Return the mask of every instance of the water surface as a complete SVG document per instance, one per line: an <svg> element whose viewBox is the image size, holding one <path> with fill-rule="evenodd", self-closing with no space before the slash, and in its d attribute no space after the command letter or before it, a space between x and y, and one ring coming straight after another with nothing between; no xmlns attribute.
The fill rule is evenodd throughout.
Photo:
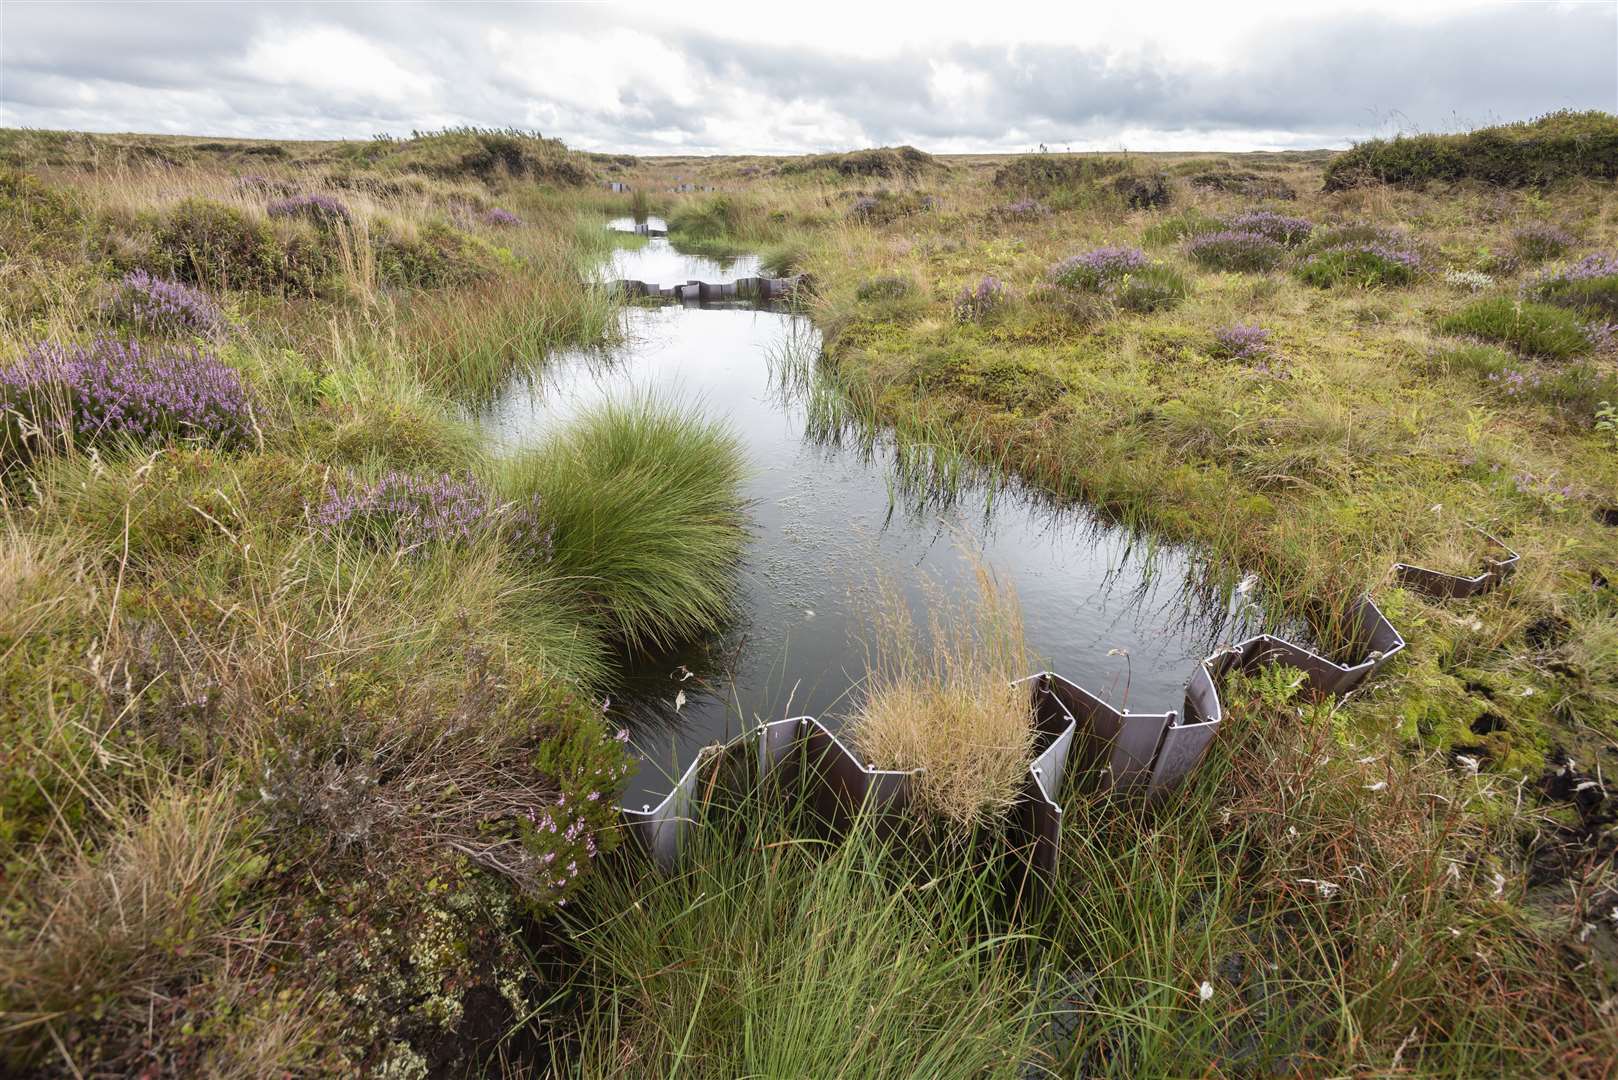
<svg viewBox="0 0 1618 1080"><path fill-rule="evenodd" d="M1078 508L1058 508L1016 487L969 486L952 501L896 498L893 449L887 442L830 444L809 436L808 396L781 384L782 356L818 355L818 336L806 319L788 312L732 308L711 310L672 306L628 309L626 342L611 350L575 350L553 356L536 382L511 387L486 417L493 437L506 449L528 445L602 400L645 391L690 402L730 423L746 454L752 534L741 569L736 622L723 636L639 666L625 678L610 711L629 728L642 764L624 800L628 806L656 803L701 746L729 737L758 721L810 713L832 722L855 702L864 667L869 594L878 574L902 591L923 625L929 602L975 596L975 559L1018 592L1029 645L1044 667L1062 672L1117 705L1145 712L1180 708L1185 678L1213 645L1256 628L1262 614L1243 600L1234 620L1223 600L1198 601L1186 583L1197 578L1187 553L1167 548L1148 552L1139 541ZM721 280L746 274L708 259L681 255L654 238L642 250L617 252L610 275L657 282L678 261L683 279Z"/></svg>

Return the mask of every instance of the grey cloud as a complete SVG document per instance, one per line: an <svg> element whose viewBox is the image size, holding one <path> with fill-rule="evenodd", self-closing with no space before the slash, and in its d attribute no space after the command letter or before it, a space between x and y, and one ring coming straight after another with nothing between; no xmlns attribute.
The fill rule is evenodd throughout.
<svg viewBox="0 0 1618 1080"><path fill-rule="evenodd" d="M521 124L532 114L555 117L563 138L593 146L627 149L814 151L817 128L783 120L793 108L820 110L872 143L900 142L991 150L1019 148L1036 139L1056 145L1105 143L1123 132L1207 134L1209 145L1262 138L1288 145L1340 144L1398 123L1429 129L1526 117L1559 108L1618 107L1618 11L1606 5L1496 6L1424 21L1341 14L1281 22L1217 64L1169 63L1148 51L1125 55L1104 48L1028 43L1008 47L956 44L928 51L904 50L879 61L681 28L648 16L598 8L489 5L264 4L47 6L12 2L0 55L0 105L7 122L111 130L188 129L183 103L205 93L213 106L189 125L219 133L363 137L377 130L400 132L438 122ZM603 30L628 21L675 49L718 96L715 112L689 108L668 90L636 80L598 108L549 99L494 65L484 36L490 31ZM434 117L392 114L384 102L340 101L244 67L254 41L315 23L340 25L382 46L410 71L435 77ZM747 146L713 145L713 132L741 92L766 102ZM934 62L948 62L984 83L958 108L935 98L929 86Z"/></svg>

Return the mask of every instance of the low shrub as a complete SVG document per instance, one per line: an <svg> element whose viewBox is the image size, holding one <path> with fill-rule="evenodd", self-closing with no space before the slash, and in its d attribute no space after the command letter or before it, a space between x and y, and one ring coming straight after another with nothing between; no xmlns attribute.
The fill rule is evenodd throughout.
<svg viewBox="0 0 1618 1080"><path fill-rule="evenodd" d="M114 295L103 307L104 317L133 329L153 334L218 340L226 336L229 328L227 320L218 306L205 292L182 283L155 277L145 270L135 270L126 274L120 282Z"/></svg>
<svg viewBox="0 0 1618 1080"><path fill-rule="evenodd" d="M1545 272L1524 287L1524 296L1530 300L1572 309L1587 317L1618 320L1618 257L1600 253L1590 255L1574 265Z"/></svg>
<svg viewBox="0 0 1618 1080"><path fill-rule="evenodd" d="M1520 301L1507 297L1490 297L1476 300L1459 311L1441 320L1439 327L1445 333L1466 335L1506 344L1519 354L1561 360L1588 352L1592 345L1589 335L1576 316L1561 308L1546 304Z"/></svg>
<svg viewBox="0 0 1618 1080"><path fill-rule="evenodd" d="M730 617L736 570L746 533L741 501L742 460L735 437L720 424L641 395L627 401L607 403L582 416L534 451L507 462L499 479L500 497L523 506L539 498L538 526L552 532L555 578L576 588L583 606L624 645L637 650L659 649L719 630Z"/></svg>
<svg viewBox="0 0 1618 1080"><path fill-rule="evenodd" d="M1443 280L1447 284L1473 292L1479 292L1495 286L1495 279L1487 273L1480 271L1447 269L1443 275Z"/></svg>
<svg viewBox="0 0 1618 1080"><path fill-rule="evenodd" d="M295 236L283 241L267 221L255 219L237 208L193 197L165 210L154 223L148 270L186 283L217 291L237 289L271 293L283 292L304 295L315 294L336 265L335 252L316 238Z"/></svg>
<svg viewBox="0 0 1618 1080"><path fill-rule="evenodd" d="M1051 267L1047 274L1048 283L1057 290L1103 294L1120 307L1130 311L1149 312L1175 306L1189 294L1189 285L1183 274L1169 266L1153 265L1143 251L1136 248L1109 247L1097 249L1071 257Z"/></svg>
<svg viewBox="0 0 1618 1080"><path fill-rule="evenodd" d="M912 178L937 164L933 156L910 146L904 145L897 147L882 147L842 153L811 155L787 160L780 165L779 173L789 175L825 171L844 176L864 176Z"/></svg>
<svg viewBox="0 0 1618 1080"><path fill-rule="evenodd" d="M1001 220L1014 221L1023 221L1036 220L1049 214L1049 208L1035 198L1022 198L990 209L990 216Z"/></svg>
<svg viewBox="0 0 1618 1080"><path fill-rule="evenodd" d="M521 217L509 211L497 207L487 210L480 219L484 225L499 228L520 226L524 223Z"/></svg>
<svg viewBox="0 0 1618 1080"><path fill-rule="evenodd" d="M1009 293L1004 284L992 276L986 275L975 286L963 285L954 302L953 311L956 320L962 322L973 322L981 320L1000 308L1007 300Z"/></svg>
<svg viewBox="0 0 1618 1080"><path fill-rule="evenodd" d="M469 243L467 236L442 221L433 221L418 229L396 233L385 231L371 238L378 280L388 286L431 289L470 283L489 272L493 254L486 244Z"/></svg>
<svg viewBox="0 0 1618 1080"><path fill-rule="evenodd" d="M1563 256L1573 246L1574 238L1570 233L1556 225L1541 222L1528 224L1517 229L1512 235L1512 245L1515 253L1523 262L1536 263Z"/></svg>
<svg viewBox="0 0 1618 1080"><path fill-rule="evenodd" d="M1467 344L1445 350L1434 356L1434 364L1441 370L1467 371L1507 398L1534 401L1553 406L1585 421L1596 418L1603 402L1618 398L1618 377L1609 372L1600 372L1583 363L1560 361L1552 365L1534 365L1495 345Z"/></svg>
<svg viewBox="0 0 1618 1080"><path fill-rule="evenodd" d="M1422 269L1421 257L1401 234L1375 225L1357 224L1320 230L1302 250L1297 272L1302 281L1319 288L1330 288L1346 285L1365 287L1408 284L1418 277Z"/></svg>
<svg viewBox="0 0 1618 1080"><path fill-rule="evenodd" d="M1268 332L1256 324L1233 324L1215 330L1213 354L1218 359L1246 361L1269 355L1271 349L1268 340Z"/></svg>
<svg viewBox="0 0 1618 1080"><path fill-rule="evenodd" d="M271 203L265 210L271 218L301 219L322 226L351 222L351 214L346 205L330 195L304 193Z"/></svg>
<svg viewBox="0 0 1618 1080"><path fill-rule="evenodd" d="M1234 170L1209 170L1191 175L1189 182L1193 187L1238 195L1254 199L1295 200L1298 194L1281 179L1261 175L1253 172Z"/></svg>
<svg viewBox="0 0 1618 1080"><path fill-rule="evenodd" d="M1166 174L1158 172L1146 175L1126 175L1115 178L1112 183L1112 190L1132 210L1166 208L1172 201L1172 188Z"/></svg>
<svg viewBox="0 0 1618 1080"><path fill-rule="evenodd" d="M1618 117L1599 111L1578 112L1561 111L1530 121L1485 128L1462 134L1403 136L1365 141L1332 159L1326 166L1323 185L1328 193L1373 182L1416 186L1431 181L1475 180L1508 187L1534 186L1576 177L1618 179Z"/></svg>
<svg viewBox="0 0 1618 1080"><path fill-rule="evenodd" d="M551 530L543 520L537 494L520 503L496 505L487 487L472 474L427 476L393 470L369 483L350 477L342 483L328 483L320 506L310 508L310 522L327 536L346 536L382 550L409 552L431 545L466 545L491 535L500 535L508 552L520 562L530 566L548 564L552 554Z"/></svg>
<svg viewBox="0 0 1618 1080"><path fill-rule="evenodd" d="M1235 272L1267 272L1280 264L1285 252L1282 244L1257 232L1227 230L1218 232L1198 234L1187 241L1185 248L1187 255L1200 266L1211 269Z"/></svg>
<svg viewBox="0 0 1618 1080"><path fill-rule="evenodd" d="M1098 291L1116 282L1124 276L1142 270L1150 264L1148 256L1138 248L1104 247L1072 256L1052 267L1046 274L1051 283L1067 288L1089 291Z"/></svg>
<svg viewBox="0 0 1618 1080"><path fill-rule="evenodd" d="M1296 247L1309 239L1314 229L1314 223L1308 219L1286 215L1267 210L1245 212L1226 219L1226 227L1233 231L1255 233L1286 247Z"/></svg>
<svg viewBox="0 0 1618 1080"><path fill-rule="evenodd" d="M371 483L349 479L328 484L322 504L311 509L310 522L326 535L351 537L387 550L412 550L431 543L465 544L483 535L495 509L487 492L474 476L457 477L447 473L429 478L392 470Z"/></svg>
<svg viewBox="0 0 1618 1080"><path fill-rule="evenodd" d="M924 193L897 193L885 190L880 190L872 194L858 194L850 206L849 215L852 219L871 224L886 224L900 218L932 211L936 204L932 196Z"/></svg>
<svg viewBox="0 0 1618 1080"><path fill-rule="evenodd" d="M250 400L238 373L211 354L195 348L164 347L146 351L138 343L99 338L88 346L41 342L30 349L20 360L0 369L0 410L5 416L0 432L0 451L8 456L38 442L69 445L125 440L145 442L192 439L226 447L247 441L253 429Z"/></svg>

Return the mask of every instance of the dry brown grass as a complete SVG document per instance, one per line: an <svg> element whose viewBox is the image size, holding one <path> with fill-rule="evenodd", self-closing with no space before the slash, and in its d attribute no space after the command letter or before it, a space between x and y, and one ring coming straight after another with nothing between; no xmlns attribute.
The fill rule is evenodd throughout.
<svg viewBox="0 0 1618 1080"><path fill-rule="evenodd" d="M979 565L976 577L977 596L960 603L933 590L926 632L919 631L903 594L889 582L881 584L870 622L869 675L865 700L849 722L850 737L869 764L885 768L925 770L915 788L922 806L963 830L998 819L1012 806L1035 741L1026 691L1010 684L1031 671L1016 595Z"/></svg>
<svg viewBox="0 0 1618 1080"><path fill-rule="evenodd" d="M230 916L233 899L248 872L235 833L243 823L231 785L221 784L190 790L160 780L144 813L117 802L103 808L115 821L113 834L99 851L75 841L73 830L64 829L65 852L40 864L29 878L38 887L30 917L0 950L0 992L8 1003L10 1032L26 1041L55 1031L57 1021L100 1008L107 1023L132 1022L155 998L218 964L240 928Z"/></svg>

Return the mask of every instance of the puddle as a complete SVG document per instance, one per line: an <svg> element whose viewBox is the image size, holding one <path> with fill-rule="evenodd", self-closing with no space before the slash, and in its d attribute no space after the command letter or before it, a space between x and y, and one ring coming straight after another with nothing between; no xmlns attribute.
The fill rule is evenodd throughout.
<svg viewBox="0 0 1618 1080"><path fill-rule="evenodd" d="M806 318L782 311L672 307L628 309L625 343L613 349L559 352L533 383L512 386L485 417L491 436L505 451L531 444L601 400L645 391L696 405L731 424L747 461L752 534L741 571L736 621L727 633L631 671L614 697L612 713L628 727L642 764L623 801L628 806L655 805L699 749L760 722L808 713L833 725L856 699L866 654L858 639L864 596L878 573L901 589L919 613L932 596L968 597L976 589L972 553L1017 590L1030 651L1045 665L1133 712L1180 709L1185 681L1212 646L1259 630L1263 615L1248 603L1237 618L1220 598L1197 599L1194 562L1178 549L1153 549L1080 509L1061 509L1016 487L967 487L949 504L908 500L898 493L891 445L830 445L813 437L807 388L793 392L775 377L782 355L818 356L819 338ZM652 281L671 277L657 269L682 259L689 278L712 281L747 270L678 254L654 238L643 249L617 252L609 275Z"/></svg>

